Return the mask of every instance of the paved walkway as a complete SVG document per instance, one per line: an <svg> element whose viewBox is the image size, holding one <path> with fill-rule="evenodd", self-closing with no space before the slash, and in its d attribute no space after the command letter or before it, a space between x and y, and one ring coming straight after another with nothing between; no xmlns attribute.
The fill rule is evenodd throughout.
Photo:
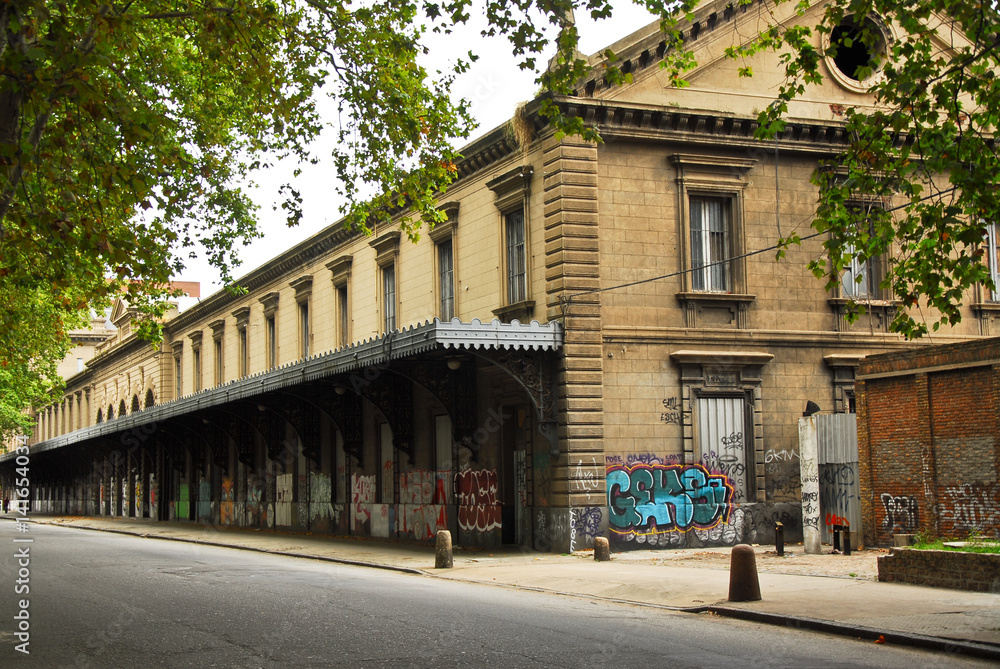
<svg viewBox="0 0 1000 669"><path fill-rule="evenodd" d="M805 555L801 545L786 547L786 555L778 558L772 545L755 547L762 602L728 603L730 548L614 552L612 562L596 563L590 550L564 555L515 550L493 551L455 547L454 569L434 570L434 550L430 546L366 538L351 538L212 527L185 523L144 521L135 519L32 516L32 522L223 546L404 571L422 575L696 612L709 611L724 615L784 625L809 628L890 643L900 643L1000 660L1000 593L978 593L877 581L876 558L885 551L856 551L850 556L833 554Z"/></svg>

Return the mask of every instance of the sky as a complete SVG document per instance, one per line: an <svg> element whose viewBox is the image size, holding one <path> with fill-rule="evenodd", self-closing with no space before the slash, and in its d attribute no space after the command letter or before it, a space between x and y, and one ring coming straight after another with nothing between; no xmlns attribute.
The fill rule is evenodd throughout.
<svg viewBox="0 0 1000 669"><path fill-rule="evenodd" d="M506 38L483 38L474 16L468 27L450 36L433 36L425 67L432 72L471 50L480 56L478 61L454 83L453 92L457 98L465 98L470 104L471 114L480 124L470 137L470 141L508 120L519 103L530 100L538 89L535 72L519 70ZM301 166L302 173L293 183L302 192L304 217L298 227L288 228L280 212L273 211L278 185L290 180L294 164L280 165L267 174L258 174L255 180L260 186L249 194L259 206L258 215L264 237L239 250L242 263L233 273L238 278L265 264L274 257L339 220L339 201L332 199L334 191L330 182L332 171L322 158L330 153L323 150L323 141L330 141L330 132L315 145L320 164ZM647 11L631 3L617 3L613 18L595 22L583 12L576 12L576 21L581 37L579 50L588 55L595 53L655 20ZM175 280L200 282L203 299L221 289L218 272L201 258L187 261L187 267ZM552 53L537 59L543 68Z"/></svg>

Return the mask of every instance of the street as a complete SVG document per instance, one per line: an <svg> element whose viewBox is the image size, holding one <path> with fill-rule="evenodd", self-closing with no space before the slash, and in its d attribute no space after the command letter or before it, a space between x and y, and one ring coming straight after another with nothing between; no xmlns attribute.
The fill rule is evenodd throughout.
<svg viewBox="0 0 1000 669"><path fill-rule="evenodd" d="M17 534L14 523L0 523L0 540L7 545L0 567L4 595L0 601L0 666L73 667L510 667L707 666L872 667L990 666L986 661L859 641L819 633L645 607L593 601L266 554L98 532L34 525L28 534ZM15 551L30 546L30 593L16 594L19 566ZM19 611L30 612L28 656L16 650ZM13 542L30 536L31 544Z"/></svg>

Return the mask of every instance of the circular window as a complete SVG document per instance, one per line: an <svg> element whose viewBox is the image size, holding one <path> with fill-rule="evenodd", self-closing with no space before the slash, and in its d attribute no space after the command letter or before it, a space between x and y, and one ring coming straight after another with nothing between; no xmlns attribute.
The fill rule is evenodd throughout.
<svg viewBox="0 0 1000 669"><path fill-rule="evenodd" d="M827 65L837 81L846 87L858 91L865 91L874 83L887 52L891 34L885 23L876 17L866 16L860 23L856 16L851 15L844 18L829 34L827 46Z"/></svg>

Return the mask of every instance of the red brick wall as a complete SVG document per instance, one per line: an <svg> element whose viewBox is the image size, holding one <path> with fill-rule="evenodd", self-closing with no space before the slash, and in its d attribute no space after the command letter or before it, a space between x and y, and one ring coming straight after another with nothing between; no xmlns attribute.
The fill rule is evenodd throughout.
<svg viewBox="0 0 1000 669"><path fill-rule="evenodd" d="M985 340L967 344L928 348L912 354L895 353L866 359L859 370L859 447L865 540L870 545L892 545L892 534L926 531L948 538L964 537L972 531L995 537L1000 536L1000 347L1000 340Z"/></svg>

